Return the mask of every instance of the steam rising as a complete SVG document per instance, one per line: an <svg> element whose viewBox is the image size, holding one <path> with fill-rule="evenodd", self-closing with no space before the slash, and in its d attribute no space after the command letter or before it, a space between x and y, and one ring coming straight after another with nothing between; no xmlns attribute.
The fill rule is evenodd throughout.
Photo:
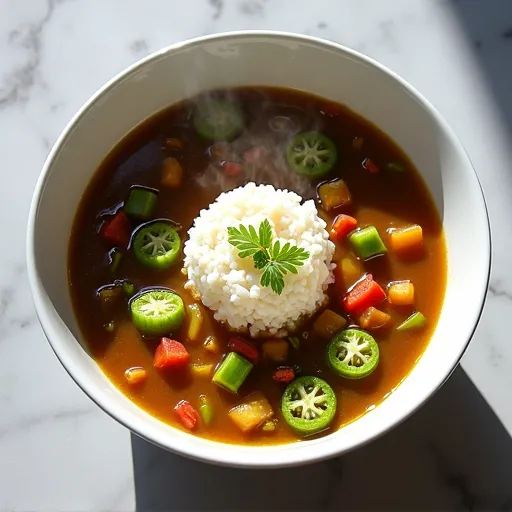
<svg viewBox="0 0 512 512"><path fill-rule="evenodd" d="M269 99L264 88L207 92L198 96L193 101L196 107L199 102L214 101L220 97L238 103L243 111L245 120L245 130L238 138L224 145L230 148L226 156L210 159L211 163L201 172L196 175L196 182L200 187L217 189L221 193L248 182L259 184L271 184L276 188L293 190L305 199L311 199L311 181L291 170L286 161L286 150L293 137L298 133L305 131L322 131L323 121L320 115L316 112L285 103L279 104ZM222 166L225 161L240 162L243 166L243 172L236 178L227 176ZM254 162L247 162L244 155L253 148L259 148L262 157ZM210 150L214 148L217 143L213 143Z"/></svg>

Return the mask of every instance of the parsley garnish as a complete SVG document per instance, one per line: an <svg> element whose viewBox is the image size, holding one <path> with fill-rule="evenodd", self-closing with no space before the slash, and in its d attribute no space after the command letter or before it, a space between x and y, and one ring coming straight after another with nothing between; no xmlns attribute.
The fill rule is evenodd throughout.
<svg viewBox="0 0 512 512"><path fill-rule="evenodd" d="M263 270L260 282L261 285L266 287L270 286L275 293L280 295L284 287L284 276L289 272L295 274L299 273L296 267L300 267L309 256L309 252L302 248L286 243L282 247L279 241L272 243L272 227L266 218L260 225L258 231L252 226L247 227L240 225L238 229L234 227L227 227L229 243L238 249L240 258L253 257L254 267Z"/></svg>

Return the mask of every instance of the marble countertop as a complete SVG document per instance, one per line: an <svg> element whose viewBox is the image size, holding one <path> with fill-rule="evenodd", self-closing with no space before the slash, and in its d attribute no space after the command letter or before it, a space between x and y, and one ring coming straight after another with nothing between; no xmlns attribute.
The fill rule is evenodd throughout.
<svg viewBox="0 0 512 512"><path fill-rule="evenodd" d="M512 120L512 2L508 0L341 0L190 0L186 2L146 0L0 0L0 214L2 230L0 245L0 511L193 510L321 510L512 510L512 372L512 343L503 320L512 310L512 286L510 222L512 218L511 124ZM437 106L461 137L477 170L486 194L493 228L494 264L490 293L482 321L461 365L440 392L409 420L374 443L339 459L297 469L255 472L218 468L182 459L138 439L99 410L72 382L49 348L34 313L25 270L25 230L31 193L47 152L73 113L97 88L123 68L160 47L189 37L237 29L278 29L324 37L348 45L383 62L413 84Z"/></svg>

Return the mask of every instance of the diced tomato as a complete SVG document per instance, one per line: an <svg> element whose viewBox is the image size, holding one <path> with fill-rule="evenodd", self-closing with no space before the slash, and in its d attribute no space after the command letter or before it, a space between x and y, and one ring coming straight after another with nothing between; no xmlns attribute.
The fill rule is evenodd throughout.
<svg viewBox="0 0 512 512"><path fill-rule="evenodd" d="M294 368L283 366L278 368L274 371L273 375L273 379L278 382L288 383L295 379L295 373L293 369Z"/></svg>
<svg viewBox="0 0 512 512"><path fill-rule="evenodd" d="M253 164L258 162L261 158L262 154L262 148L258 146L255 146L250 148L244 152L244 161L247 163Z"/></svg>
<svg viewBox="0 0 512 512"><path fill-rule="evenodd" d="M177 341L164 337L162 337L159 345L156 350L154 358L154 367L158 369L165 369L172 368L176 369L181 368L188 364L190 358L189 354L184 345Z"/></svg>
<svg viewBox="0 0 512 512"><path fill-rule="evenodd" d="M199 413L196 410L190 403L185 400L181 400L175 407L174 410L175 414L185 428L189 430L193 430L197 425L199 423L200 417Z"/></svg>
<svg viewBox="0 0 512 512"><path fill-rule="evenodd" d="M362 163L363 168L367 170L372 173L376 173L380 172L380 168L369 158L366 158Z"/></svg>
<svg viewBox="0 0 512 512"><path fill-rule="evenodd" d="M340 240L347 235L356 228L358 224L356 219L348 215L340 214L335 219L332 225L331 232L331 237L335 240Z"/></svg>
<svg viewBox="0 0 512 512"><path fill-rule="evenodd" d="M386 298L386 294L383 288L378 283L373 280L373 276L370 274L366 274L350 288L348 292L342 297L342 304L345 310L349 313L354 313L361 312L366 309L379 303Z"/></svg>
<svg viewBox="0 0 512 512"><path fill-rule="evenodd" d="M131 227L128 219L124 212L118 212L115 216L104 223L100 231L100 235L109 242L122 247L127 247L129 243L131 234Z"/></svg>
<svg viewBox="0 0 512 512"><path fill-rule="evenodd" d="M250 361L254 364L257 364L259 360L259 354L257 348L253 345L241 337L236 336L231 338L228 344L228 348L232 351L236 352L244 357Z"/></svg>
<svg viewBox="0 0 512 512"><path fill-rule="evenodd" d="M240 163L228 161L225 161L222 165L222 167L226 175L229 176L233 177L237 176L242 172L243 168L243 167Z"/></svg>

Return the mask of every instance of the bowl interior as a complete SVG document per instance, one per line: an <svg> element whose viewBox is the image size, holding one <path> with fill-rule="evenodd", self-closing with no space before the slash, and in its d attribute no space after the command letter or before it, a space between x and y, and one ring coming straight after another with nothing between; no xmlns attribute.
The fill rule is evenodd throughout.
<svg viewBox="0 0 512 512"><path fill-rule="evenodd" d="M58 357L79 385L103 408L128 427L155 443L193 457L232 465L259 466L289 465L318 459L347 450L369 440L407 416L442 384L459 360L473 332L482 307L488 280L490 252L488 222L481 190L468 158L448 127L433 108L399 78L370 60L339 46L309 38L269 33L235 34L205 38L171 47L142 61L106 85L75 117L52 150L37 188L30 218L28 245L29 270L37 311L44 329ZM79 343L82 339L71 306L67 281L67 253L70 231L77 206L90 179L105 156L126 133L154 113L182 99L206 89L239 85L261 85L295 87L343 103L378 126L401 146L417 166L432 194L443 221L448 247L448 286L439 323L429 346L410 375L382 404L354 423L322 439L275 447L249 447L225 445L193 437L167 426L138 408L113 387Z"/></svg>

